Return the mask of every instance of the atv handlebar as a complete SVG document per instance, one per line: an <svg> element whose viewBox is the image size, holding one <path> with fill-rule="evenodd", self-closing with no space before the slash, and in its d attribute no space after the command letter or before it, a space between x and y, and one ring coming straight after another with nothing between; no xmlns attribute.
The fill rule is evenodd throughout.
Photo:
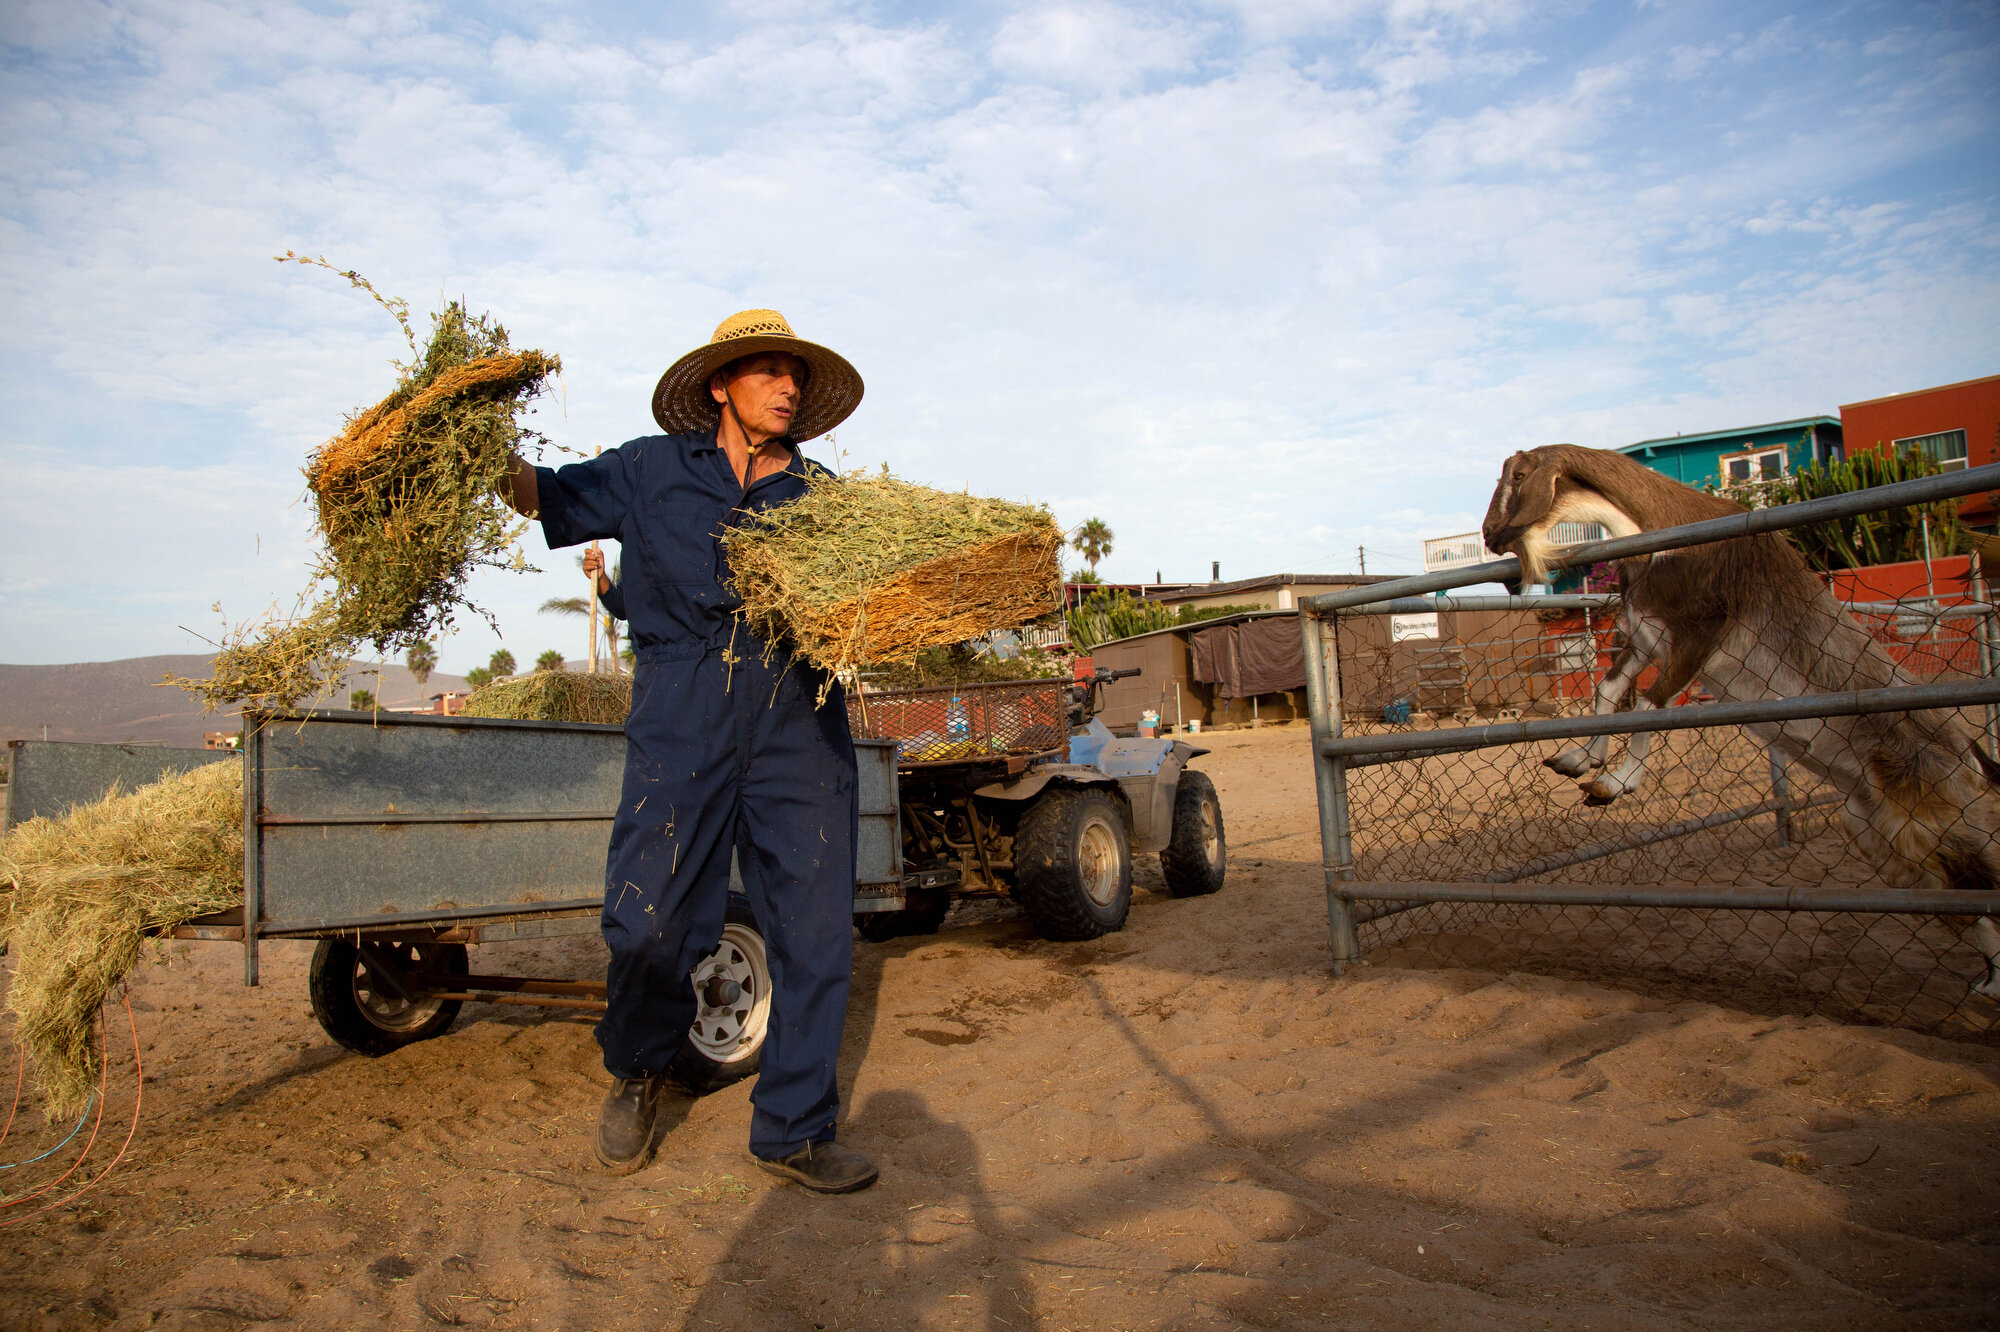
<svg viewBox="0 0 2000 1332"><path fill-rule="evenodd" d="M1072 681L1071 688L1070 721L1072 726L1080 726L1097 711L1099 701L1097 693L1098 689L1115 680L1143 675L1142 668L1134 667L1120 670L1097 668L1088 676Z"/></svg>

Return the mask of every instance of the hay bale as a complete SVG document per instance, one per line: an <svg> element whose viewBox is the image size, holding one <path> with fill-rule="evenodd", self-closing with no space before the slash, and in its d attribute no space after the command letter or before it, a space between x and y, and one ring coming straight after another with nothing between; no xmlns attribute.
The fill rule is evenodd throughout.
<svg viewBox="0 0 2000 1332"><path fill-rule="evenodd" d="M529 675L499 679L472 694L463 708L463 716L623 725L631 709L632 677L620 674L593 674L542 669Z"/></svg>
<svg viewBox="0 0 2000 1332"><path fill-rule="evenodd" d="M996 629L1014 628L1060 609L1062 535L1047 508L910 485L890 475L885 467L880 473L810 478L803 498L765 512L723 536L734 593L743 599L743 616L767 643L789 642L803 658L835 675L864 664L910 661L929 648L966 641Z"/></svg>
<svg viewBox="0 0 2000 1332"><path fill-rule="evenodd" d="M175 927L193 917L241 903L243 887L242 764L225 762L203 766L74 810L64 817L31 819L0 837L0 891L6 899L4 932L15 966L6 1001L48 1100L47 1113L56 1121L80 1115L98 1080L98 1054L90 1039L92 1021L111 990L135 965L144 932Z"/></svg>
<svg viewBox="0 0 2000 1332"><path fill-rule="evenodd" d="M305 470L324 547L315 575L329 591L290 620L226 630L211 678L173 680L212 709L230 702L285 709L338 683L343 662L367 642L380 655L394 655L449 628L457 609L470 608L465 585L476 568L521 566L511 547L521 527L499 493L523 431L516 418L561 363L542 351L512 351L505 329L487 315L474 316L456 301L434 316L432 337L385 399L351 417L343 431L315 452Z"/></svg>

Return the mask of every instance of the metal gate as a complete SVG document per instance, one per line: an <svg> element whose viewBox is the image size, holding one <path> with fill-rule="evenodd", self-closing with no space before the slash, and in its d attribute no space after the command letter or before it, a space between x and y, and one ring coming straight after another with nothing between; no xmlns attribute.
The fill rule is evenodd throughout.
<svg viewBox="0 0 2000 1332"><path fill-rule="evenodd" d="M1741 701L1704 701L1691 690L1659 709L1595 713L1590 706L1619 646L1616 595L1440 596L1451 589L1519 578L1511 558L1322 595L1300 606L1334 973L1364 955L1413 964L1529 970L1776 1011L1807 1012L1985 1038L2000 1037L2000 1007L1972 989L1987 976L1985 955L1968 937L1972 918L2000 916L2000 892L1895 886L1910 877L1849 833L1841 817L1851 793L1811 764L1782 759L1798 737L1846 734L1957 711L1991 751L2000 729L1994 610L1978 573L1963 593L1849 604L1844 612L1894 664L1893 677L1828 691ZM1504 637L1466 671L1509 680L1513 706L1472 717L1396 712L1392 721L1342 708L1343 670L1354 692L1360 656L1343 652L1341 625L1359 616L1501 610L1521 613L1535 631ZM1559 557L1559 567L1579 568L2000 488L2000 464L1576 547ZM1597 805L1549 766L1605 754L1583 777L1617 786L1633 752L1649 745L1638 785ZM1952 837L2000 837L1969 816L1949 830Z"/></svg>

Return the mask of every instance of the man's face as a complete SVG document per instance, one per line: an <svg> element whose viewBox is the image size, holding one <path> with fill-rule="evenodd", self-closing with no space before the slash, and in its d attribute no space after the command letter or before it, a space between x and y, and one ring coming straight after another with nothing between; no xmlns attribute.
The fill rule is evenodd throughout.
<svg viewBox="0 0 2000 1332"><path fill-rule="evenodd" d="M767 437L788 434L806 378L806 365L800 358L781 352L766 352L740 359L724 367L711 378L710 389L717 404L729 402L746 430Z"/></svg>

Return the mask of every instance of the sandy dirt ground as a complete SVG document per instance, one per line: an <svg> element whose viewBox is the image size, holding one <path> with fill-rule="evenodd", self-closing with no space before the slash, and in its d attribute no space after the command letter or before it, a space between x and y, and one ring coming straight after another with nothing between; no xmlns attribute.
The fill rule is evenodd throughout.
<svg viewBox="0 0 2000 1332"><path fill-rule="evenodd" d="M245 991L234 946L190 944L132 986L145 1062L144 1112L126 1161L83 1200L0 1234L0 1324L11 1328L372 1326L1068 1329L1965 1327L2000 1325L2000 1051L1899 1030L1740 1012L1666 991L1641 994L1533 975L1372 965L1329 979L1305 734L1288 727L1211 738L1234 857L1228 887L1212 899L1172 901L1147 862L1127 930L1089 945L1045 944L1004 907L967 913L933 938L858 945L841 1137L881 1161L881 1184L852 1198L818 1198L759 1174L747 1157L748 1086L670 1104L658 1163L624 1180L598 1173L587 1144L604 1083L587 1022L544 1011L471 1006L446 1037L373 1061L335 1047L308 1016L303 945L269 948L264 986ZM477 968L601 975L601 951L577 942L481 949ZM123 1138L132 1084L130 1050L113 1062L106 1142ZM53 1142L37 1119L0 1154L13 1161ZM11 1198L52 1178L40 1165L0 1177Z"/></svg>

